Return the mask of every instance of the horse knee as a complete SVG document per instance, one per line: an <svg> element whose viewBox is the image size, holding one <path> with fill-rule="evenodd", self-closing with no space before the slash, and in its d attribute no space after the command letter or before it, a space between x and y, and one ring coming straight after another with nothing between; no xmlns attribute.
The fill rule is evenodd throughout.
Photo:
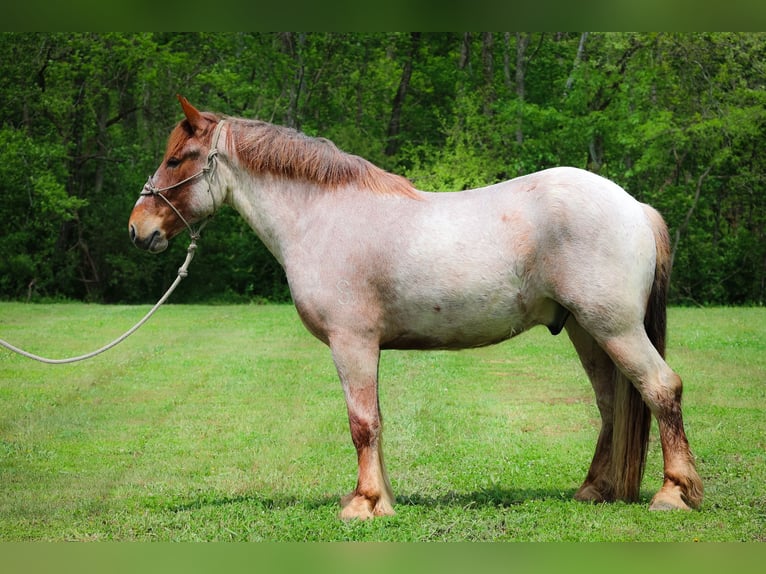
<svg viewBox="0 0 766 574"><path fill-rule="evenodd" d="M671 370L667 374L665 378L665 384L668 391L675 398L673 399L680 402L683 390L683 383L681 378L678 374Z"/></svg>
<svg viewBox="0 0 766 574"><path fill-rule="evenodd" d="M679 410L682 391L682 382L680 376L673 371L652 345L647 337L643 333L636 336L620 337L606 341L605 347L615 364L637 389L645 402L655 416L661 417L663 414Z"/></svg>
<svg viewBox="0 0 766 574"><path fill-rule="evenodd" d="M680 412L683 387L682 380L678 374L668 368L667 370L660 375L656 384L651 384L647 385L644 393L645 399L653 413L659 419L661 419L674 414Z"/></svg>

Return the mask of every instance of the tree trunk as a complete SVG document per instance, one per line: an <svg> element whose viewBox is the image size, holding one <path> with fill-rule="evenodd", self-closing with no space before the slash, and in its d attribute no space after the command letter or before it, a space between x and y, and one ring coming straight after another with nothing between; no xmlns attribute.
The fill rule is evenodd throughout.
<svg viewBox="0 0 766 574"><path fill-rule="evenodd" d="M516 50L515 89L518 102L518 106L516 136L516 142L520 147L523 143L523 111L525 99L525 77L526 55L527 50L530 40L530 34L524 34L517 31L516 36L517 43Z"/></svg>
<svg viewBox="0 0 766 574"><path fill-rule="evenodd" d="M293 79L287 87L287 92L288 104L283 116L283 122L286 126L300 130L299 112L298 111L301 94L304 84L304 80L305 68L302 54L306 39L306 33L300 33L286 32L279 35L282 43L282 51L291 57L294 69Z"/></svg>
<svg viewBox="0 0 766 574"><path fill-rule="evenodd" d="M461 50L459 62L459 69L464 70L467 68L470 70L470 48L471 44L472 36L470 32L463 33L463 38L461 46Z"/></svg>
<svg viewBox="0 0 766 574"><path fill-rule="evenodd" d="M482 35L482 66L484 86L483 111L486 116L491 116L493 105L495 100L494 83L493 38L492 32L484 32Z"/></svg>
<svg viewBox="0 0 766 574"><path fill-rule="evenodd" d="M387 143L384 154L390 156L396 154L400 146L399 138L401 117L404 101L408 92L413 69L413 63L418 50L420 39L420 33L414 31L411 35L411 41L409 54L404 64L398 89L392 104L392 110L387 133Z"/></svg>
<svg viewBox="0 0 766 574"><path fill-rule="evenodd" d="M504 78L505 87L510 91L512 88L512 83L510 59L510 39L511 37L510 32L505 32L504 35L503 66Z"/></svg>
<svg viewBox="0 0 766 574"><path fill-rule="evenodd" d="M588 170L594 173L599 173L604 161L604 156L605 152L604 145L604 137L599 133L594 133L589 144L588 160L586 164Z"/></svg>
<svg viewBox="0 0 766 574"><path fill-rule="evenodd" d="M671 269L673 264L682 235L688 228L692 215L696 208L700 198L702 185L713 167L709 166L698 178L694 197L691 205L687 212L683 222L676 228L674 239L671 252Z"/></svg>
<svg viewBox="0 0 766 574"><path fill-rule="evenodd" d="M564 95L566 96L573 85L575 73L577 70L583 57L584 51L585 42L588 36L589 32L583 32L580 37L579 43L574 62L572 68L565 85Z"/></svg>

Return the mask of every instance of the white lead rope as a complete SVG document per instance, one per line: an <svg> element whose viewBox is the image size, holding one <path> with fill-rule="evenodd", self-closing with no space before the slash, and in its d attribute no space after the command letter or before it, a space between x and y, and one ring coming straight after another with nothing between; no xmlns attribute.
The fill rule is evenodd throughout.
<svg viewBox="0 0 766 574"><path fill-rule="evenodd" d="M173 283L165 293L149 312L137 323L130 329L122 335L110 343L90 353L70 358L56 359L52 359L33 354L16 347L0 338L0 345L25 357L45 363L52 364L63 364L72 363L85 360L96 356L114 347L126 339L142 326L159 308L168 298L182 280L188 273L188 266L193 258L196 247L196 237L192 237L191 242L187 250L187 255L183 265L179 268L177 277Z"/></svg>
<svg viewBox="0 0 766 574"><path fill-rule="evenodd" d="M216 210L215 201L210 186L215 170L218 153L217 145L225 120L221 119L215 129L212 138L212 146L208 154L206 165L197 173L175 184L162 188L155 188L150 176L140 195L151 195L160 197L175 213L188 228L191 238L191 242L187 250L186 259L178 271L178 275L173 283L152 309L137 323L129 330L110 343L90 353L75 357L59 359L52 359L33 354L17 347L0 338L0 345L27 358L50 364L60 364L73 363L94 357L116 346L140 328L157 310L168 298L178 285L187 275L187 270L197 246L196 242L202 229L208 223L209 217L195 230L180 212L162 192L176 188L203 175L207 181L209 192L213 201L213 214Z"/></svg>

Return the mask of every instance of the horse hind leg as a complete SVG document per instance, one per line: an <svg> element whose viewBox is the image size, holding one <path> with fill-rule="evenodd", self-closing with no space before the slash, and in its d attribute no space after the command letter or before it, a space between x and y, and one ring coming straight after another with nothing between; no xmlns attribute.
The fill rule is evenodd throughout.
<svg viewBox="0 0 766 574"><path fill-rule="evenodd" d="M574 318L570 317L566 323L566 329L593 387L601 419L601 427L592 461L584 482L573 497L578 500L596 502L609 502L617 499L636 500L639 492L648 441L650 414L630 382L622 377L611 359L595 340ZM632 411L633 415L629 417L626 411ZM631 425L626 429L626 422Z"/></svg>
<svg viewBox="0 0 766 574"><path fill-rule="evenodd" d="M393 515L394 496L384 465L382 449L382 420L379 407L377 385L377 374L379 358L379 350L377 346L354 343L347 344L331 341L333 356L344 391L352 440L357 451L358 469L358 478L356 487L352 492L341 499L341 507L340 518L345 519L364 519L386 515Z"/></svg>
<svg viewBox="0 0 766 574"><path fill-rule="evenodd" d="M667 364L652 344L643 329L636 329L632 332L609 338L602 345L623 374L633 382L658 422L664 465L664 484L654 497L650 506L653 510L698 508L703 498L703 486L695 467L694 461L684 429L681 408L682 382L680 378Z"/></svg>
<svg viewBox="0 0 766 574"><path fill-rule="evenodd" d="M611 465L611 445L613 430L612 416L614 397L614 390L611 381L611 360L595 342L591 336L571 317L566 324L567 334L572 342L594 390L601 419L601 426L593 458L585 480L574 496L577 500L596 502L612 501L614 497L613 481L609 478L609 469Z"/></svg>

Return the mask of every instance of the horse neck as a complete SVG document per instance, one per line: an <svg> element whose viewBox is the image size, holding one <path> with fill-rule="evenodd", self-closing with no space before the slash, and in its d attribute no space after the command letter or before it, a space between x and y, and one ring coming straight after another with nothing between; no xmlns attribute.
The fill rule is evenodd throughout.
<svg viewBox="0 0 766 574"><path fill-rule="evenodd" d="M241 168L235 169L231 173L232 181L228 183L229 193L227 201L251 227L283 267L290 248L299 242L305 222L311 217L316 198L323 192L313 184L289 179L268 174L254 175Z"/></svg>

